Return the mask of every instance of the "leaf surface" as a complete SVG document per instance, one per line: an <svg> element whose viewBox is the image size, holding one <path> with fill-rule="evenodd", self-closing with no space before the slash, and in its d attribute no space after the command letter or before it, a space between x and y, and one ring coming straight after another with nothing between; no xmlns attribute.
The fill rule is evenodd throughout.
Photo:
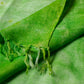
<svg viewBox="0 0 84 84"><path fill-rule="evenodd" d="M48 43L53 31L54 31L54 29L59 20L60 17L62 13L63 9L65 5L66 0L52 0L52 3L50 0L48 1L41 1L43 0L37 1L39 0L33 1L29 0L29 3L27 0L23 1L23 0L20 1L20 4L19 1L19 0L15 1L14 1L10 8L8 10L6 14L1 18L0 25L0 29L2 29L4 30L1 30L1 34L8 40L10 40L16 42L18 44L27 45L25 46L33 45L39 47L44 47L48 46ZM35 6L33 4L37 2L38 3L42 3L39 5L43 7L39 7L38 5L34 4L37 6L33 7ZM19 7L23 7L24 8L23 10L25 9L25 12L20 8ZM46 7L44 3L44 7L42 4L43 2L46 3ZM40 8L38 10L37 12L36 9L35 7ZM31 12L34 8L34 12L35 13ZM29 4L31 4L28 7L26 6ZM21 5L18 6L17 2L18 3ZM24 1L23 6L22 5L22 1L23 3ZM28 14L27 12L29 12L29 16ZM28 2L28 4L26 3ZM32 4L32 8L31 6ZM18 8L16 8L17 6ZM3 29L4 27L5 29ZM24 6L25 4L25 7ZM20 11L22 12L19 12Z"/></svg>
<svg viewBox="0 0 84 84"><path fill-rule="evenodd" d="M84 35L84 0L69 0L71 1L67 0L66 6L64 11L66 11L66 14L65 14L63 19L60 23L56 28L50 41L50 45L49 43L51 50L52 51L60 49L59 48L64 46L65 45L66 45L79 37L83 35Z"/></svg>
<svg viewBox="0 0 84 84"><path fill-rule="evenodd" d="M0 14L3 16L1 16L0 23L0 30L1 34L6 40L10 40L18 44L26 45L27 48L29 45L33 45L39 47L48 47L48 42L51 36L54 29L58 22L64 8L66 0L48 0L33 0L35 1L29 0L15 0L13 1L8 1L8 4L6 4L10 7L4 9L4 8L4 5L2 5L3 7L2 6L1 10L5 9L4 10L2 15L1 13ZM13 62L9 62L9 61L6 56L3 56L3 58L1 53L0 67L1 65L0 72L0 82L6 79L17 72L24 69L25 67L24 61L24 57L23 56L20 58L15 59ZM10 2L10 6L9 4ZM5 1L4 2L5 4ZM41 4L38 4L39 3Z"/></svg>
<svg viewBox="0 0 84 84"><path fill-rule="evenodd" d="M20 84L18 83L23 84L25 81L25 84L40 84L38 83L43 84L62 84L60 83L65 84L84 84L84 47L83 49L84 41L84 37L81 38L75 41L69 45L57 52L52 55L54 58L54 60L52 64L52 67L55 75L53 76L49 75L49 73L47 73L42 75L36 70L38 69L33 69L29 71L29 74L26 74L24 71L23 73L18 75L13 79L8 82L8 84Z"/></svg>
<svg viewBox="0 0 84 84"><path fill-rule="evenodd" d="M53 35L51 39L50 46L52 51L55 51L56 53L52 56L54 57L54 60L52 64L53 70L55 74L55 76L49 76L49 74L47 73L43 75L40 75L38 71L35 69L30 70L29 74L25 76L25 72L19 75L15 78L8 82L8 84L16 84L20 83L23 84L25 81L25 84L40 84L38 83L43 84L57 84L55 83L60 84L84 84L84 54L84 47L83 49L84 41L84 37L82 37L79 39L75 41L73 43L72 41L84 34L84 19L83 14L84 16L84 10L83 12L84 7L83 5L84 1L82 0L75 0L74 3L74 4L71 9L60 24L58 26ZM56 49L57 49L69 43L70 42L72 42L71 44L70 44L59 51L57 53L56 51Z"/></svg>

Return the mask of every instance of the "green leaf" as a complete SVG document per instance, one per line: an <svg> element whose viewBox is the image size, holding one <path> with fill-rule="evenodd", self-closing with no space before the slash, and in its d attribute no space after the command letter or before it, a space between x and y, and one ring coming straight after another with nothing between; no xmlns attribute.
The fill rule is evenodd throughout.
<svg viewBox="0 0 84 84"><path fill-rule="evenodd" d="M42 0L39 1L39 0L33 1L31 2L31 0L28 1L26 0L25 1L22 0L22 1L20 1L18 0L18 1L13 2L13 5L11 5L7 12L4 14L4 16L1 18L1 21L0 21L0 29L3 29L1 30L1 34L8 40L10 40L16 42L18 44L26 45L26 46L33 45L38 47L45 47L46 48L48 46L48 43L51 36L52 35L52 33L54 31L54 28L55 28L56 24L58 23L60 17L62 12L65 5L66 0L62 0L62 1L61 0L52 0L52 2L50 0L48 1L46 0L46 1L42 1ZM33 4L35 4L35 3L41 3L42 4L44 2L46 3L46 6L43 6L43 5L39 5L42 6L41 8L40 7L38 7L38 5L35 6L34 8L34 5ZM37 12L35 8L37 6L37 8L40 8L40 9L38 9L38 11ZM33 12L31 13L30 12L33 11L33 9L34 9L34 13ZM29 12L30 14L28 15L28 13L27 12ZM16 4L19 3L19 5ZM28 6L28 4L31 4ZM17 9L16 7L18 7ZM24 12L24 10L26 11ZM19 12L20 10L21 12ZM23 10L22 7L23 7ZM47 3L47 2L49 2ZM48 3L50 3L48 4ZM32 8L30 9L30 8ZM29 10L31 10L29 11ZM42 3L41 2L42 2ZM26 5L25 4L26 4ZM25 5L25 6L24 6ZM31 6L31 7L30 6ZM32 7L33 6L33 7ZM25 14L26 13L26 14ZM44 38L45 37L45 38Z"/></svg>
<svg viewBox="0 0 84 84"><path fill-rule="evenodd" d="M1 19L7 10L10 6L14 0L0 0L0 19Z"/></svg>
<svg viewBox="0 0 84 84"><path fill-rule="evenodd" d="M43 8L47 6L56 0L33 0L35 1L29 0L0 0L0 16L1 18L0 23L0 27L1 25L5 28L23 19L33 14ZM0 28L0 29L4 29L2 28ZM4 4L1 4L2 3ZM38 4L39 3L41 4Z"/></svg>
<svg viewBox="0 0 84 84"><path fill-rule="evenodd" d="M36 47L42 47L46 48L48 47L48 43L51 36L58 22L64 8L66 0L50 0L52 1L48 0L45 1L41 0L33 0L35 1L29 0L16 0L12 2L11 1L11 5L9 5L9 7L5 9L5 13L4 11L3 13L0 20L0 29L1 34L5 39L5 44L7 39L8 40L14 42L15 44L19 44L24 45L28 48L30 45L34 45ZM16 59L12 62L11 63L9 62L8 64L8 61L5 56L4 57L4 63L7 60L7 63L4 64L2 61L3 60L0 60L1 64L1 66L4 66L0 68L0 82L1 82L17 72L18 72L24 69L25 67L24 60L24 56L20 57ZM6 45L5 50L7 47ZM8 48L7 51L5 52L8 52ZM38 4L39 3L41 4ZM3 8L2 9L3 11Z"/></svg>
<svg viewBox="0 0 84 84"><path fill-rule="evenodd" d="M53 51L57 50L65 45L66 45L76 39L83 35L84 35L84 7L83 3L84 5L84 0L73 0L75 1L71 0L67 0L67 1L64 12L63 12L62 16L63 20L58 25L56 28L50 41L50 45L49 43L51 50L52 51Z"/></svg>
<svg viewBox="0 0 84 84"><path fill-rule="evenodd" d="M17 77L9 81L8 84L16 84L21 83L23 84L25 81L25 84L40 84L38 83L47 84L57 84L55 83L60 84L84 84L84 54L84 47L83 49L84 41L84 37L81 38L70 44L54 54L54 56L53 54L54 60L52 64L53 70L55 75L53 76L51 76L47 73L43 75L40 75L38 71L35 69L30 70L29 74L25 75L25 72L21 74L17 75ZM73 4L71 9L70 10L66 15L63 20L58 26L53 35L50 42L50 46L52 51L54 50L54 51L59 48L71 42L77 38L84 34L84 23L83 25L84 20L83 13L84 15L83 8L84 10L83 2L84 4L83 0L75 0ZM69 35L68 33L69 31Z"/></svg>
<svg viewBox="0 0 84 84"><path fill-rule="evenodd" d="M54 60L52 64L52 67L54 72L54 76L52 76L47 73L42 75L38 72L36 68L29 71L29 73L27 74L24 72L18 75L14 78L8 82L6 83L11 84L23 84L25 81L25 84L40 84L38 83L43 84L84 84L84 80L83 82L84 78L84 47L83 49L84 41L84 37L81 38L75 41L69 45L57 52L52 55Z"/></svg>
<svg viewBox="0 0 84 84"><path fill-rule="evenodd" d="M43 45L45 48L48 43L45 43L49 41L50 36L52 35L49 45L51 49L51 51L54 51L57 53L53 55L54 62L53 60L52 67L54 72L54 76L51 76L47 73L43 75L39 75L41 74L36 69L31 69L28 75L25 74L25 72L19 75L15 78L9 82L7 83L10 84L15 84L21 83L23 84L24 82L28 84L36 84L40 83L45 84L49 83L50 84L62 84L60 83L67 84L84 84L84 80L83 75L84 77L84 71L83 67L84 63L83 61L84 57L84 51L83 47L84 43L84 39L83 37L80 39L74 42L63 49L57 52L56 51L58 49L71 42L76 39L82 35L84 35L84 16L83 18L84 10L83 12L84 8L83 4L84 2L83 0L70 0L72 1L67 0L67 3L65 4L71 3L72 5L71 7L71 4L68 8L70 7L69 11L66 10L67 6L66 4L65 10L64 12L68 11L67 12L66 16L65 14L62 14L66 17L62 16L60 21L58 25L53 34L53 35L49 33L50 34L45 35L44 33L45 32L41 33L41 40L39 39L40 37L38 36L34 37L36 32L35 32L38 26L37 23L34 23L37 25L34 26L30 25L29 27L36 27L34 31L32 32L33 28L29 33L31 34L27 34L23 35L24 33L19 31L23 31L24 29L23 28L27 28L23 25L28 23L25 21L30 21L30 22L31 24L35 24L33 23L31 23L32 22L41 21L39 26L39 28L44 29L39 31L43 31L46 29L46 33L47 32L49 28L50 31L50 27L52 27L51 32L55 27L58 22L59 18L58 18L56 22L54 21L55 26L54 25L50 26L55 18L52 20L50 19L51 17L52 13L50 14L50 18L47 18L49 22L50 23L44 24L45 19L44 21L43 21L37 17L37 15L39 12L40 11L41 15L47 16L46 13L47 12L49 12L48 10L45 12L42 12L42 10L46 9L53 6L53 7L57 4L57 10L59 10L63 9L65 2L61 0L59 1L57 0L57 2L55 5L55 1L49 5L38 11L30 16L30 17L25 17L29 19L27 20L25 20L25 18L20 21L22 23L13 23L12 25L12 20L9 20L9 23L11 23L10 27L9 24L6 24L2 21L5 21L5 19L0 22L2 22L0 29L4 29L2 30L1 31L2 35L6 38L11 40L19 44L23 44L27 45L29 43L35 44L35 46ZM2 64L3 65L0 65L2 67L0 72L0 80L2 81L6 79L10 76L20 71L24 68L25 68L25 65L23 61L24 57L15 59L12 63L9 63L6 58L1 56L2 60L0 60ZM43 26L41 28L41 22L46 28L43 28ZM26 42L27 39L31 40L30 41ZM28 38L24 37L26 36L30 37ZM4 58L4 63L2 63L2 62ZM23 32L26 32L27 29L25 29L25 31ZM44 43L39 43L41 41ZM32 20L35 18L35 21ZM62 8L60 9L60 8L62 5ZM56 11L56 10L52 8L52 9ZM33 42L31 39L33 38ZM26 26L28 27L29 24ZM22 30L20 30L21 27ZM38 45L37 45L38 43L40 44ZM48 40L48 41L44 41L47 40ZM62 23L61 21L62 19ZM18 29L16 29L17 27ZM17 40L16 38L17 36ZM38 41L37 39L38 37ZM6 64L5 62L6 60ZM6 71L5 69L6 67ZM59 6L59 9L58 8ZM31 32L33 33L30 33ZM18 33L18 36L17 34ZM43 37L43 40L42 39Z"/></svg>

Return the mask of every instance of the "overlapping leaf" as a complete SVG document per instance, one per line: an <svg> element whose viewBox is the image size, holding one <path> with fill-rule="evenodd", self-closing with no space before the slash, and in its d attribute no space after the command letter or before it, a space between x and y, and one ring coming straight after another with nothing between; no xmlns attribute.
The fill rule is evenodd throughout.
<svg viewBox="0 0 84 84"><path fill-rule="evenodd" d="M54 30L56 25L58 22L62 12L65 5L66 0L58 1L60 0L51 0L53 1L47 0L46 1L40 0L31 1L33 0L26 1L28 0L24 0L18 1L20 0L15 0L9 5L8 3L9 7L4 10L2 16L0 20L0 30L2 31L0 31L3 36L6 40L10 40L16 43L17 44L27 45L25 46L28 47L29 45L33 45L39 47L46 47L44 48L48 47L48 43L53 31ZM24 69L25 65L22 58L24 58L23 56L20 58L15 59L12 63L8 62L7 58L6 57L2 57L2 54L1 57L3 60L0 60L1 63L1 67L2 65L4 66L2 67L1 68L0 75L0 82L4 80L13 74L23 69ZM36 4L37 2L41 4ZM5 2L0 2L3 3L4 3ZM5 4L1 5L3 6ZM4 61L4 62L1 61L5 60ZM3 11L3 7L2 8ZM7 69L4 69L5 68Z"/></svg>
<svg viewBox="0 0 84 84"><path fill-rule="evenodd" d="M29 74L25 76L25 73L23 73L19 75L14 79L7 83L12 84L16 83L21 83L23 84L25 82L27 84L29 83L34 84L40 84L38 83L47 84L57 84L55 83L60 84L84 84L84 47L83 49L84 41L84 37L81 38L72 43L66 47L57 52L53 55L55 58L55 60L53 62L52 67L53 65L53 70L55 74L55 76L49 76L49 74L45 73L47 74L41 75L39 73L36 69L32 70L30 70ZM54 51L59 48L79 37L84 34L84 16L83 18L84 13L83 8L84 10L83 2L84 4L83 0L75 0L73 4L73 2L72 0L73 5L71 9L60 24L59 25L55 31L51 39L50 45L52 52L54 49ZM18 81L21 80L23 81Z"/></svg>
<svg viewBox="0 0 84 84"><path fill-rule="evenodd" d="M53 55L52 55L54 58L53 65L52 63L54 74L54 76L52 76L47 73L42 75L35 69L30 70L29 74L25 75L27 74L25 72L21 74L17 75L18 76L14 78L8 82L6 83L11 84L19 84L17 83L23 84L25 81L25 84L40 84L38 83L43 84L84 84L84 47L83 49L84 41L84 37L83 37L79 39L69 45L61 50L57 52Z"/></svg>
<svg viewBox="0 0 84 84"><path fill-rule="evenodd" d="M41 75L38 73L36 69L32 70L31 69L28 75L27 75L24 73L23 73L19 75L14 79L7 83L10 84L19 84L17 83L23 84L25 81L25 84L31 83L32 84L36 84L40 83L45 84L57 84L55 83L59 84L63 83L64 84L84 84L84 77L83 79L84 71L83 73L84 69L83 67L84 63L83 61L84 57L84 52L83 54L84 50L83 46L84 44L84 39L82 36L82 38L74 42L68 46L58 52L54 55L55 59L53 62L52 67L53 65L53 70L55 75L53 76L49 76L49 74L47 73L43 75ZM70 8L62 21L58 26L54 32L50 41L50 43L49 45L51 49L51 51L54 51L59 48L63 46L84 34L84 16L83 18L84 14L84 7L83 5L84 1L82 0L73 0L75 1L71 0L67 0L67 2L66 6L70 1L72 5L69 6ZM24 65L24 64L20 58L20 60L16 59L13 64L7 63L10 65L10 69L12 64L14 67L16 63L21 70L22 65L23 67ZM12 30L9 29L12 27L14 26L10 26L9 28L8 26L7 28L10 32L6 31L5 32L5 33L2 30L2 34L6 37L7 34L12 35L12 34L9 34L11 33ZM13 41L12 37L8 36L7 38L9 39L10 37ZM11 70L8 70L8 67L6 71L5 69L5 73L7 70L7 72ZM18 69L16 66L17 69L14 69L13 67L13 72L14 70L18 70ZM8 21L12 23L12 20L10 20ZM4 25L3 29L4 28L7 27ZM21 41L20 37L17 42L20 40ZM8 66L5 64L4 62L5 66ZM5 34L7 32L9 33L6 34ZM17 35L16 37L18 37ZM5 58L4 60L6 60ZM12 32L13 33L15 32ZM22 64L19 64L20 63ZM5 75L4 76L5 78Z"/></svg>

